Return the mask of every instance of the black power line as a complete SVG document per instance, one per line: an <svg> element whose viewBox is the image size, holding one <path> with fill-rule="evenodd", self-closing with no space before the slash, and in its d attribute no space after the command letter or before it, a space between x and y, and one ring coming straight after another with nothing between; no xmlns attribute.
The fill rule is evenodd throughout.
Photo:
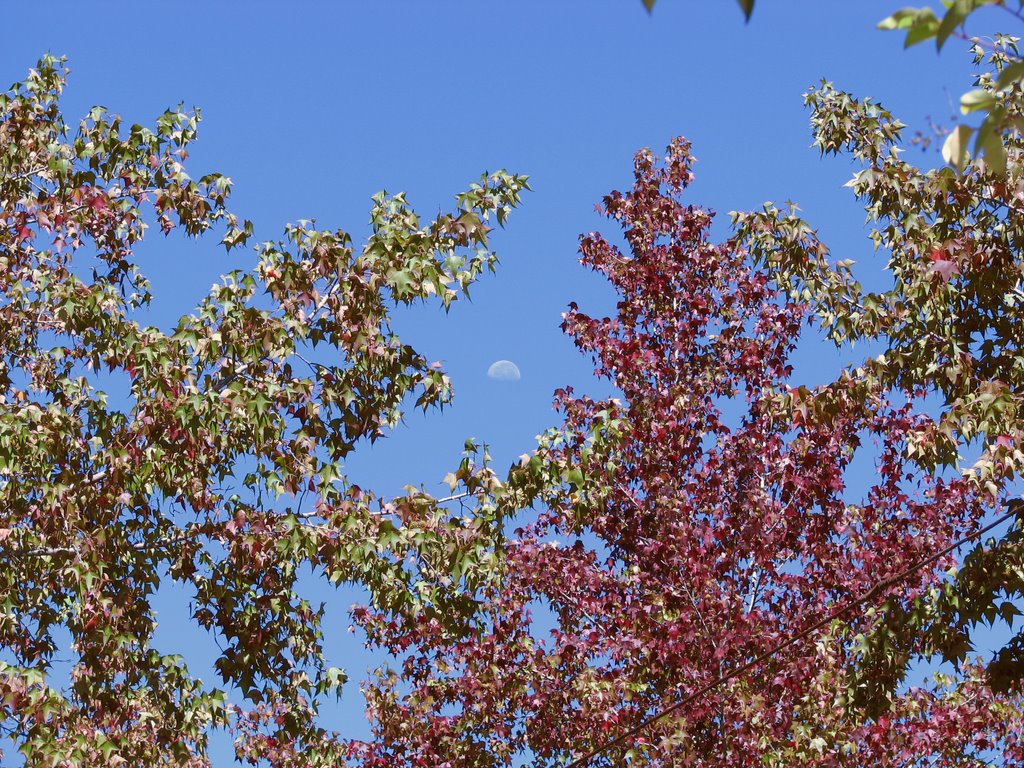
<svg viewBox="0 0 1024 768"><path fill-rule="evenodd" d="M1008 503L1009 511L991 523L975 532L963 537L945 548L915 563L903 571L880 581L861 596L800 632L790 637L726 674L722 675L675 703L655 713L616 737L600 745L568 764L565 768L583 768L592 759L632 738L654 723L716 688L800 641L822 627L875 597L883 590L897 584L910 575L957 549L965 543L981 536L1024 510L1024 500L1014 499Z"/></svg>

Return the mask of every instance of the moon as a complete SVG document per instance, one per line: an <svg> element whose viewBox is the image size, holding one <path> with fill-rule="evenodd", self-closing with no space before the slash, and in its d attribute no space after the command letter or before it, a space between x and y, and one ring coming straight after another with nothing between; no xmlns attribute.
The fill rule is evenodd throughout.
<svg viewBox="0 0 1024 768"><path fill-rule="evenodd" d="M499 381L518 381L522 378L520 371L516 364L507 360L498 360L490 365L487 372L487 376L492 379Z"/></svg>

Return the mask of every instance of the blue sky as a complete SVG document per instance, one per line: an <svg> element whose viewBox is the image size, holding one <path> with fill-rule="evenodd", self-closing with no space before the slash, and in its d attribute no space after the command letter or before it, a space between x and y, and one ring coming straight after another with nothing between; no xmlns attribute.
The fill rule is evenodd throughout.
<svg viewBox="0 0 1024 768"><path fill-rule="evenodd" d="M733 0L660 0L650 16L638 0L376 0L372 2L68 3L6 5L0 52L0 81L15 82L45 51L68 56L73 75L64 103L65 117L74 120L100 103L132 122L146 123L177 102L201 107L204 119L191 161L192 175L218 170L236 181L233 210L255 222L257 240L275 239L288 221L313 217L324 227L348 229L358 243L368 228L369 197L379 190L404 191L423 215L435 212L482 172L502 167L529 175L534 189L495 240L502 265L446 316L433 305L399 313L399 333L430 358L443 360L456 386L456 403L442 414L410 416L407 429L355 457L349 468L353 481L390 492L412 482L440 492L440 478L457 463L464 440L472 435L491 444L499 467L532 448L534 435L556 422L550 407L552 390L568 384L600 394L607 387L589 379L589 365L558 330L561 313L571 300L593 315L612 311L613 295L576 262L577 236L603 225L592 209L606 192L630 184L632 152L645 145L660 149L676 134L687 135L698 158L691 201L720 211L722 233L727 211L759 206L764 200L796 200L838 258L854 258L874 270L861 209L842 186L854 170L847 160L822 160L813 149L800 93L823 77L856 94L878 98L914 129L927 127L926 116L946 121L952 100L971 87L971 66L963 45L950 44L940 57L930 44L903 51L901 36L875 31L876 22L902 4L899 0L760 0L748 25ZM141 252L156 292L154 321L168 327L203 296L220 273L244 265L252 253L225 255L212 238L195 243L153 237ZM328 650L358 679L369 660L345 632L346 616L331 621ZM841 358L814 345L802 351L799 372L811 383L833 373ZM185 610L167 597L162 639L180 643ZM338 726L354 734L364 732L356 696L334 713ZM499 358L516 362L523 376L516 382L490 380L486 368ZM990 30L1000 17L980 14L977 29ZM331 598L332 608L346 605L346 595ZM912 150L923 164L938 160Z"/></svg>

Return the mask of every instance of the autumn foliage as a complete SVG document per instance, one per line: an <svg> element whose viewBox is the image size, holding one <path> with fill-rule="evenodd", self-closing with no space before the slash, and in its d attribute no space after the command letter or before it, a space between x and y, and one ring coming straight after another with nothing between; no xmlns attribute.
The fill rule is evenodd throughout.
<svg viewBox="0 0 1024 768"><path fill-rule="evenodd" d="M633 189L604 198L604 214L622 228L623 248L595 232L581 238L582 263L608 278L620 297L616 316L596 319L573 306L562 327L622 394L599 402L565 389L555 396L565 423L509 476L512 488L539 465L562 468L564 482L535 519L524 519L508 544L503 576L482 596L479 620L470 637L450 637L432 620L394 628L373 617L366 624L391 649L417 648L380 690L375 705L382 751L376 765L507 765L512 754L532 755L535 765L562 765L713 681L976 527L990 501L965 479L928 474L907 458L908 437L930 418L849 372L818 393L790 385L790 354L812 317L809 303L789 295L734 240L717 246L708 240L712 214L684 203L683 192L691 177L689 144L677 139L661 165L647 150L637 154ZM998 752L1012 765L1024 759L1019 698L993 694L976 662L964 660L927 684L901 687L904 658L865 675L860 662L887 608L909 610L940 583L956 558L949 557L877 592L877 599L806 642L711 690L615 749L595 757L591 765L833 765L904 766L928 758L931 765L957 765ZM853 484L851 464L861 450L875 458L875 478L865 490Z"/></svg>
<svg viewBox="0 0 1024 768"><path fill-rule="evenodd" d="M253 228L225 210L231 180L216 174L193 180L183 167L199 114L169 110L152 127L129 126L97 107L73 133L60 114L59 97L67 76L62 62L48 57L0 99L0 516L0 724L32 766L207 766L207 737L214 728L235 734L239 758L251 763L335 765L347 755L344 741L320 724L317 713L324 698L339 695L346 674L325 662L319 608L296 592L303 567L332 584L357 582L371 591L376 606L396 613L458 614L467 601L457 590L415 588L418 570L450 569L454 559L467 581L483 568L476 539L493 540L485 510L469 530L425 492L380 501L347 480L341 462L358 444L378 438L400 420L403 406L437 407L451 398L448 376L392 333L388 314L394 305L430 299L447 308L496 259L488 246L489 218L502 223L526 186L526 178L502 172L485 177L458 196L457 209L422 224L401 195L373 198L371 238L357 251L344 231L319 230L306 221L287 227L284 241L262 243L246 268L226 273L195 309L167 331L143 323L151 298L142 242L150 227L197 236L219 227L228 249L244 245ZM219 681L198 679L178 650L153 648L153 593L172 579L190 596L194 623L217 639ZM456 474L462 496L486 495L492 478L467 459ZM109 397L102 389L112 382L128 389L128 399ZM70 679L54 665L59 656L70 659Z"/></svg>
<svg viewBox="0 0 1024 768"><path fill-rule="evenodd" d="M616 232L581 237L581 263L606 278L618 299L609 318L571 304L562 327L617 396L598 400L567 388L554 393L559 422L499 480L484 449L470 442L444 499L417 490L381 499L344 476L345 457L399 424L405 407L438 408L452 397L446 374L393 333L392 308L425 300L447 308L496 263L489 238L528 189L525 177L498 171L466 189L451 211L422 222L402 195L373 197L370 238L357 249L345 231L290 224L279 242L264 242L170 330L144 324L151 297L142 250L149 229L199 236L217 229L228 250L245 246L254 228L227 210L230 180L215 174L193 181L184 168L200 116L173 109L145 128L95 108L74 132L59 113L65 66L49 57L0 99L0 648L0 729L31 766L207 766L210 733L228 731L240 761L255 766L478 768L497 766L967 766L1024 764L1024 633L985 657L971 643L978 623L1013 622L1024 590L1024 544L1015 492L1024 461L1020 242L1024 242L1021 86L1015 44L1002 40L976 56L991 66L979 79L999 145L950 167L920 170L900 155L901 124L882 107L822 84L805 95L821 154L849 154L861 165L850 185L865 207L892 286L869 292L792 209L736 213L724 242L711 238L713 214L687 201L693 159L687 141L674 139L661 160L645 149L635 156L633 187L607 196L599 208ZM299 575L366 588L371 599L352 613L382 665L363 685L374 735L364 741L326 726L320 708L348 679L323 655L323 610L299 593ZM154 648L154 594L171 580L190 595L194 626L217 639L216 681L198 679L179 650ZM856 341L882 349L814 383L793 372L796 346ZM116 379L129 395L109 398L102 386Z"/></svg>

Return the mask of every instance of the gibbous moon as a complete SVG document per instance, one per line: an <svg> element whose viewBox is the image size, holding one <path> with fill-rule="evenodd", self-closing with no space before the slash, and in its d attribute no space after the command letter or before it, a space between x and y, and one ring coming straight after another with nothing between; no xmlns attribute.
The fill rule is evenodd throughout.
<svg viewBox="0 0 1024 768"><path fill-rule="evenodd" d="M490 365L487 372L489 378L500 381L519 381L521 377L520 369L512 362L507 360L498 360Z"/></svg>

